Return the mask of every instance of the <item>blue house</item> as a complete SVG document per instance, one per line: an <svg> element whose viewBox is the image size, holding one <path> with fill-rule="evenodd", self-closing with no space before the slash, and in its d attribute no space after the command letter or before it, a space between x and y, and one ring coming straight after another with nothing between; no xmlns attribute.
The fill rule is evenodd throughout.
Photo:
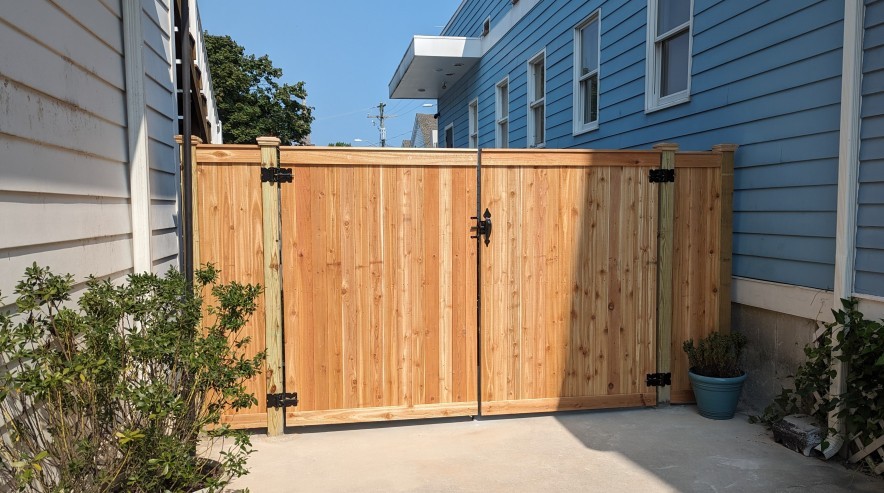
<svg viewBox="0 0 884 493"><path fill-rule="evenodd" d="M718 143L736 143L733 255L733 326L748 335L754 350L749 363L756 373L749 394L755 407L766 404L803 356L802 350L841 297L856 296L868 317L884 318L884 0L729 0L464 0L439 36L415 36L389 85L391 98L438 98L440 147L480 147L642 149L664 141L679 143L682 149L705 150Z"/></svg>

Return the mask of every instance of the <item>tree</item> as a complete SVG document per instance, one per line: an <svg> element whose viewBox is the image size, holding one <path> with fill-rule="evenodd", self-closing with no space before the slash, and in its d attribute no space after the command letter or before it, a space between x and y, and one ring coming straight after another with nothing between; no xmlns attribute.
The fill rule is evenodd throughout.
<svg viewBox="0 0 884 493"><path fill-rule="evenodd" d="M267 54L257 58L254 54L246 54L245 49L228 36L211 35L206 32L204 36L212 82L223 130L223 138L226 143L253 143L258 136L277 136L284 145L304 142L310 133L313 109L305 104L307 92L303 81L292 84L280 84L279 80L283 74L282 69L274 66Z"/></svg>
<svg viewBox="0 0 884 493"><path fill-rule="evenodd" d="M352 144L345 142L338 141L338 142L328 144L329 147L352 147Z"/></svg>

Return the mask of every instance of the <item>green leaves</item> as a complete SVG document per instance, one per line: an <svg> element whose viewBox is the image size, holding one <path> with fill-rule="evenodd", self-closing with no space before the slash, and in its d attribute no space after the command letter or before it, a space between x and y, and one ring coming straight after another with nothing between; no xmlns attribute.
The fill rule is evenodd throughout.
<svg viewBox="0 0 884 493"><path fill-rule="evenodd" d="M683 349L687 354L691 371L699 375L721 378L739 377L743 373L740 364L740 359L747 342L746 337L739 333L722 334L718 332L712 332L705 338L700 339L695 347L693 339L689 339L683 343Z"/></svg>
<svg viewBox="0 0 884 493"><path fill-rule="evenodd" d="M291 84L278 82L283 75L282 69L275 67L267 55L259 57L248 53L229 36L215 36L204 32L204 37L212 81L220 117L224 123L222 131L225 142L254 144L258 136L276 136L286 145L303 142L310 133L310 127L313 120L311 107L305 105L307 94L304 81Z"/></svg>
<svg viewBox="0 0 884 493"><path fill-rule="evenodd" d="M790 414L800 413L813 415L821 424L826 422L828 413L834 410L845 421L848 446L855 450L858 446L854 440L858 440L865 446L878 437L884 435L884 374L881 368L884 363L884 322L866 320L858 309L858 302L854 299L843 299L841 310L833 311L835 322L826 325L826 329L818 341L807 346L804 350L807 360L796 370L793 389L783 389L781 393L757 420L769 425ZM831 366L833 357L843 362L847 368L846 387L840 396L829 395L829 389L835 373ZM830 437L838 431L830 430ZM836 342L832 344L833 335Z"/></svg>
<svg viewBox="0 0 884 493"><path fill-rule="evenodd" d="M16 288L18 314L0 314L0 360L13 370L0 373L0 414L8 424L10 440L0 440L0 489L51 491L119 491L122 486L127 491L189 491L198 486L219 492L231 479L246 473L244 465L250 451L246 434L220 426L221 416L229 410L252 406L256 401L243 384L259 373L264 356L245 357L246 339L238 334L254 312L261 287L241 284L215 285L219 272L210 265L196 273L197 294L191 294L181 273L130 275L122 286L91 278L75 307L70 304L71 276L56 276L47 269L33 265ZM197 444L218 440L224 453L219 464L210 468L197 453ZM217 298L216 306L205 307L199 293L203 287ZM54 474L40 473L51 463ZM214 314L204 321L203 313Z"/></svg>

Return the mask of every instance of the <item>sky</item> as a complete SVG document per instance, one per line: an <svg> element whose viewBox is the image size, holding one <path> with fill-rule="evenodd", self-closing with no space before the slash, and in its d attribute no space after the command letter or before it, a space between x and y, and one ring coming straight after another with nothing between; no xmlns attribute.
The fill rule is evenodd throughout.
<svg viewBox="0 0 884 493"><path fill-rule="evenodd" d="M198 0L203 29L214 35L229 35L249 53L259 56L267 54L275 65L283 70L282 82L305 81L308 94L307 104L315 108L311 139L316 146L342 141L356 146L379 145L379 129L367 115L376 115L379 102L388 103L384 113L397 116L387 120L387 146L400 146L402 140L410 138L416 112L437 113L436 100L390 100L388 85L414 35L438 35L462 0L291 0ZM432 103L432 107L421 106Z"/></svg>

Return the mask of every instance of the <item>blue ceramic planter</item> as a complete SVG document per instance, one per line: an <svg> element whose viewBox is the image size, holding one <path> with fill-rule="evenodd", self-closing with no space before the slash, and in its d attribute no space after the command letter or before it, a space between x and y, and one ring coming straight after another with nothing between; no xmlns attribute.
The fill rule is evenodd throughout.
<svg viewBox="0 0 884 493"><path fill-rule="evenodd" d="M746 371L740 377L726 378L720 378L701 376L689 371L689 376L700 414L706 418L724 420L733 418L743 385L747 377Z"/></svg>

